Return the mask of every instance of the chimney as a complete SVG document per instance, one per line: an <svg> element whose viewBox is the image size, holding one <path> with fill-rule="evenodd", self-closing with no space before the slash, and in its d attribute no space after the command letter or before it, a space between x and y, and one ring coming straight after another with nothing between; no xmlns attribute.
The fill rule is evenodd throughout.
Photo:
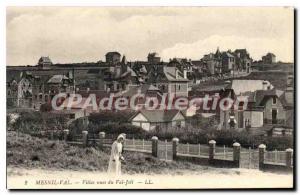
<svg viewBox="0 0 300 195"><path fill-rule="evenodd" d="M293 75L288 75L287 80L287 87L293 87L293 82L294 78Z"/></svg>
<svg viewBox="0 0 300 195"><path fill-rule="evenodd" d="M185 69L184 68L183 73L184 79L187 79L187 70Z"/></svg>
<svg viewBox="0 0 300 195"><path fill-rule="evenodd" d="M287 89L285 91L285 99L288 103L293 104L294 98L294 91L293 87L287 87Z"/></svg>
<svg viewBox="0 0 300 195"><path fill-rule="evenodd" d="M178 79L179 77L178 71L176 67L175 69L175 78Z"/></svg>
<svg viewBox="0 0 300 195"><path fill-rule="evenodd" d="M263 81L262 83L263 87L262 86L263 90L267 90L268 88L268 82L267 81Z"/></svg>

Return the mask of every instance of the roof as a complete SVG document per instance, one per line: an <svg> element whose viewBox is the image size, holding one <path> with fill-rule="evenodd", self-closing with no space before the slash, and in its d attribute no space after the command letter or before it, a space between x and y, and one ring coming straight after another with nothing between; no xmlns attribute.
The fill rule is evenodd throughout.
<svg viewBox="0 0 300 195"><path fill-rule="evenodd" d="M119 52L115 51L111 52L106 53L106 55L104 56L111 55L117 55L121 56L121 54Z"/></svg>
<svg viewBox="0 0 300 195"><path fill-rule="evenodd" d="M155 91L160 92L160 90L156 87L151 84L144 84L140 86L133 86L128 89L128 90L121 94L122 96L129 97L139 93L144 94L145 94L149 91Z"/></svg>
<svg viewBox="0 0 300 195"><path fill-rule="evenodd" d="M63 75L53 75L48 81L47 83L60 83L64 80L68 80L69 78L67 76Z"/></svg>
<svg viewBox="0 0 300 195"><path fill-rule="evenodd" d="M247 50L245 49L236 49L235 52L238 53L247 53Z"/></svg>
<svg viewBox="0 0 300 195"><path fill-rule="evenodd" d="M173 67L165 67L167 66L163 67L163 71L167 79L167 80L172 81L189 81L189 80L184 78L182 74L178 69L179 68ZM177 78L176 77L176 71L178 71Z"/></svg>
<svg viewBox="0 0 300 195"><path fill-rule="evenodd" d="M50 56L43 56L39 59L38 63L51 63L52 65L52 62L49 57Z"/></svg>
<svg viewBox="0 0 300 195"><path fill-rule="evenodd" d="M256 105L262 105L260 106L264 105L265 102L271 97L275 97L280 98L284 93L283 91L274 89L272 90L257 90L255 93L254 99L256 103Z"/></svg>
<svg viewBox="0 0 300 195"><path fill-rule="evenodd" d="M228 57L233 58L235 57L230 53L228 52L223 52L222 54Z"/></svg>
<svg viewBox="0 0 300 195"><path fill-rule="evenodd" d="M16 70L7 70L6 75L6 81L8 82L12 82L14 79L17 83L18 82L22 79L22 71Z"/></svg>
<svg viewBox="0 0 300 195"><path fill-rule="evenodd" d="M87 72L87 74L99 74L101 71L101 69L89 69Z"/></svg>
<svg viewBox="0 0 300 195"><path fill-rule="evenodd" d="M135 77L138 75L134 72L136 71L133 71L128 65L127 68L126 72L121 75L121 77L122 77L129 73L131 74L131 76Z"/></svg>
<svg viewBox="0 0 300 195"><path fill-rule="evenodd" d="M175 116L179 113L184 117L184 116L181 111L177 110L141 110L131 118L131 120L140 113L150 122L171 122Z"/></svg>
<svg viewBox="0 0 300 195"><path fill-rule="evenodd" d="M109 97L110 95L111 94L106 91L102 90L88 90L90 91L84 90L80 90L75 93L82 95L80 96L84 97L88 97L91 94L95 94L97 98Z"/></svg>
<svg viewBox="0 0 300 195"><path fill-rule="evenodd" d="M197 85L193 86L193 90L191 91L204 92L210 92L219 91L223 89L229 89L231 87L231 83L227 83L227 82L223 80L219 80L214 82L201 83Z"/></svg>
<svg viewBox="0 0 300 195"><path fill-rule="evenodd" d="M275 54L269 52L269 53L266 54L266 56L271 55L269 56L276 57Z"/></svg>
<svg viewBox="0 0 300 195"><path fill-rule="evenodd" d="M192 64L196 66L202 66L203 64L204 63L200 60L194 60L196 61L191 61Z"/></svg>
<svg viewBox="0 0 300 195"><path fill-rule="evenodd" d="M146 65L142 65L140 69L138 70L141 72L147 74L147 70L145 66Z"/></svg>
<svg viewBox="0 0 300 195"><path fill-rule="evenodd" d="M284 107L285 106L293 106L293 100L288 98L290 97L288 96L286 96L284 91L278 90L274 88L275 89L269 90L258 90L250 94L248 100L250 102L254 102L255 104L255 106L264 106L267 101L271 98L273 97L277 97Z"/></svg>
<svg viewBox="0 0 300 195"><path fill-rule="evenodd" d="M150 54L149 52L148 57L158 57L158 54L155 52L151 53Z"/></svg>

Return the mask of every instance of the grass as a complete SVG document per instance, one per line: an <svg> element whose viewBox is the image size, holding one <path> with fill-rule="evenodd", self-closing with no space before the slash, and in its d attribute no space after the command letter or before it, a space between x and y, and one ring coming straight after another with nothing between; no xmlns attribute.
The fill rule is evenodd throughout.
<svg viewBox="0 0 300 195"><path fill-rule="evenodd" d="M110 151L108 149L104 151L100 151L93 148L82 148L75 146L71 146L61 141L52 141L47 139L43 139L20 133L18 136L16 132L9 131L7 134L7 163L8 167L13 167L33 169L37 168L55 170L72 170L79 171L81 170L105 172L107 169ZM135 152L125 152L124 155L127 163L122 165L122 172L129 174L171 174L182 175L186 173L203 173L207 172L212 173L228 173L233 171L229 169L220 169L204 166L196 165L188 162L162 161L149 155Z"/></svg>

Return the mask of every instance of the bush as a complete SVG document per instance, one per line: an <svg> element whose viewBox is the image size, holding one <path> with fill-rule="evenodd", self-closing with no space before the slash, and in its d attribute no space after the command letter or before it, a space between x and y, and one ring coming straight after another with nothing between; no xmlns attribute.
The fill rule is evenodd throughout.
<svg viewBox="0 0 300 195"><path fill-rule="evenodd" d="M111 111L101 111L103 112L96 113L92 113L88 118L91 123L95 123L97 124L113 122L121 124L122 123L127 123L129 119L135 112L131 111L121 111L117 112Z"/></svg>
<svg viewBox="0 0 300 195"><path fill-rule="evenodd" d="M41 135L42 131L45 130L61 131L66 128L67 118L62 115L53 115L49 113L33 112L22 112L24 113L20 113L20 115L12 125L12 130L33 135Z"/></svg>
<svg viewBox="0 0 300 195"><path fill-rule="evenodd" d="M166 140L171 141L175 137L179 138L181 143L199 144L206 144L212 139L216 141L218 145L231 147L234 142L240 143L242 147L246 148L250 147L253 148L257 148L261 144L266 144L268 150L284 150L290 147L293 148L293 141L292 137L269 137L261 136L250 134L247 130L239 131L229 130L231 131L221 131L209 129L205 130L199 128L195 128L188 126L184 128L175 128L167 130L158 130L146 131L139 127L126 123L121 124L118 122L113 122L101 123L93 121L89 123L87 127L83 126L84 120L82 119L78 119L71 124L70 133L73 136L77 135L81 135L82 130L88 129L90 135L98 135L98 133L102 131L106 133L107 137L115 139L120 133L126 133L128 138L144 139L149 140L154 136L156 136L161 140Z"/></svg>
<svg viewBox="0 0 300 195"><path fill-rule="evenodd" d="M48 112L52 110L52 106L51 103L44 103L46 104L42 104L40 107L40 111L43 112Z"/></svg>
<svg viewBox="0 0 300 195"><path fill-rule="evenodd" d="M141 138L144 137L147 132L141 128L130 124L128 123L123 123L121 124L117 122L110 122L102 123L91 121L93 122L86 122L87 118L79 118L71 123L69 127L70 131L70 138L73 139L77 136L75 135L81 135L81 134L83 130L88 130L89 134L94 136L99 134L99 132L104 132L109 135L111 135L115 138L118 134L124 133L129 137Z"/></svg>

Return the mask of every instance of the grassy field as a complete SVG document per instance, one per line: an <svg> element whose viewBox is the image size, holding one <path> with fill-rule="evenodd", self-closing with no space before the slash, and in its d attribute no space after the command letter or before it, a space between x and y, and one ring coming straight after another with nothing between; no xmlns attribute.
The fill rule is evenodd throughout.
<svg viewBox="0 0 300 195"><path fill-rule="evenodd" d="M7 132L7 185L9 189L97 189L104 188L120 189L124 188L128 189L147 188L214 188L265 188L278 187L287 188L293 186L293 178L292 174L282 174L263 172L256 169L236 169L216 168L191 164L193 163L170 161L172 162L161 161L148 155L133 152L129 153L124 153L127 163L122 166L122 176L117 180L134 181L129 185L120 184L116 183L108 185L104 183L95 183L99 181L104 182L114 178L107 177L106 170L108 165L109 151L99 151L93 148L81 148L68 145L61 141L51 141L46 139L42 139L23 134L18 135L14 132ZM44 185L36 184L39 181L69 181L73 185L54 185L50 184ZM151 180L152 184L145 185L146 180ZM85 181L93 181L93 185L86 184Z"/></svg>
<svg viewBox="0 0 300 195"><path fill-rule="evenodd" d="M249 75L245 77L241 77L240 79L258 80L267 80L277 89L281 90L285 90L286 88L288 72L280 71L259 71L257 72L253 72L249 74Z"/></svg>
<svg viewBox="0 0 300 195"><path fill-rule="evenodd" d="M7 134L7 163L8 167L24 168L29 169L34 169L39 168L43 169L64 170L81 171L79 170L90 171L95 171L106 172L108 166L109 154L110 150L104 151L100 151L93 148L82 148L75 146L71 146L61 141L53 141L46 139L42 139L25 134L21 134L17 135L15 132L9 131ZM212 167L196 165L188 162L178 162L174 161L168 162L159 160L149 155L133 152L125 152L124 156L126 160L126 164L123 165L122 171L127 174L172 174L181 175L187 173L198 173L200 174L209 172L212 173L235 173L236 171L230 169L212 168Z"/></svg>

